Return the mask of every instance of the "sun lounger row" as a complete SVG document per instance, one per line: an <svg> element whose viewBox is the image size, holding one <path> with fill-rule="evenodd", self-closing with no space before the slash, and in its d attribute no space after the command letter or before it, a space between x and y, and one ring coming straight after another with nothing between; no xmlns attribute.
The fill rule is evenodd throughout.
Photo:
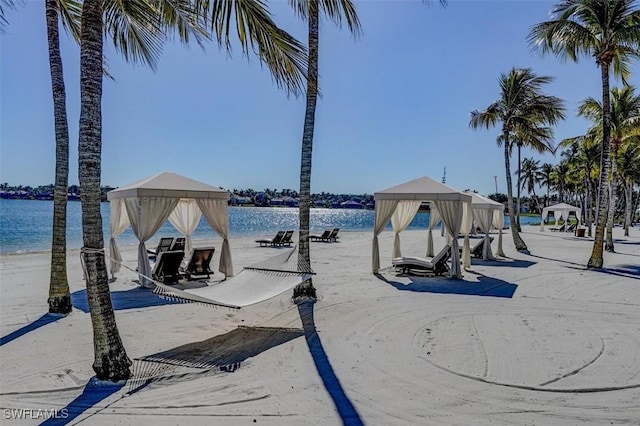
<svg viewBox="0 0 640 426"><path fill-rule="evenodd" d="M311 241L330 242L336 242L339 237L338 234L340 228L334 228L331 230L326 230L320 235L310 235L309 237Z"/></svg>
<svg viewBox="0 0 640 426"><path fill-rule="evenodd" d="M451 256L451 245L445 245L441 251L435 257L413 257L407 256L395 258L391 261L394 267L400 269L403 274L424 274L443 275L449 272L449 267L447 263Z"/></svg>
<svg viewBox="0 0 640 426"><path fill-rule="evenodd" d="M291 246L293 242L292 239L294 232L292 229L287 231L278 231L275 237L271 239L264 239L256 240L256 242L260 244L261 247L267 247L269 246L274 247Z"/></svg>
<svg viewBox="0 0 640 426"><path fill-rule="evenodd" d="M193 248L185 268L181 267L185 254L183 250L171 251L164 251L159 254L152 270L152 278L166 284L177 283L180 279L185 278L190 281L197 279L209 278L213 272L210 268L210 263L215 251L214 247Z"/></svg>
<svg viewBox="0 0 640 426"><path fill-rule="evenodd" d="M548 228L552 231L565 232L575 232L577 225L577 223L572 223L567 225L567 223L566 222L561 225Z"/></svg>
<svg viewBox="0 0 640 426"><path fill-rule="evenodd" d="M150 260L157 260L157 257L160 253L170 251L184 251L185 247L185 237L179 237L175 238L173 237L162 237L159 242L155 250L147 250Z"/></svg>

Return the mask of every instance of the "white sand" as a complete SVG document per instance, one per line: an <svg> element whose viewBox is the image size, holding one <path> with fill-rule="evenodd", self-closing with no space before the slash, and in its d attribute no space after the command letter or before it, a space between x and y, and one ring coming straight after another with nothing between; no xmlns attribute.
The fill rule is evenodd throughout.
<svg viewBox="0 0 640 426"><path fill-rule="evenodd" d="M113 285L114 299L134 307L115 311L119 329L129 357L135 361L135 378L119 389L84 389L92 376L93 346L89 314L77 309L69 316L26 332L24 328L46 313L49 272L49 253L1 256L1 292L0 403L2 422L19 414L6 409L27 409L20 424L39 424L45 414L36 410L66 409L72 424L207 424L333 425L342 424L397 425L513 425L640 424L640 230L636 227L628 238L616 227L616 254L605 253L605 272L585 270L593 241L563 233L539 232L537 227L525 227L523 236L533 255L515 253L509 233L504 236L504 252L511 257L494 263L474 259L471 271L464 272L464 280L398 277L388 267L379 279L371 273L371 233L342 232L338 243L312 243L312 258L319 300L313 307L303 306L304 324L290 293L239 311L188 304L141 306L158 300L154 295L137 292L138 300L121 292L134 289L131 272L122 273ZM253 238L231 239L235 269L265 258L278 250L258 247ZM423 230L402 233L403 255L423 255L426 242ZM72 293L84 290L77 250L69 253L69 275ZM393 234L384 231L380 241L382 265L389 267ZM122 249L125 260L135 267L135 246ZM154 362L139 359L153 356ZM436 248L444 243L438 236Z"/></svg>

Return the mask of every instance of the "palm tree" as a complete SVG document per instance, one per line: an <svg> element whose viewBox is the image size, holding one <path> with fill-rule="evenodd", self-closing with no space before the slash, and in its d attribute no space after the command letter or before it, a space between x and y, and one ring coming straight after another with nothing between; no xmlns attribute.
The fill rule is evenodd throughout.
<svg viewBox="0 0 640 426"><path fill-rule="evenodd" d="M611 132L611 175L609 203L606 232L605 251L615 252L612 231L617 202L618 154L623 144L629 140L635 138L640 132L637 127L640 122L640 96L635 94L635 89L631 86L625 85L622 89L614 87L611 91L611 120L610 124ZM593 120L596 124L591 130L596 136L601 137L603 110L601 103L593 98L587 98L579 105L579 115Z"/></svg>
<svg viewBox="0 0 640 426"><path fill-rule="evenodd" d="M550 189L553 184L551 174L553 171L553 165L549 163L544 163L540 168L540 178L541 176L540 185L542 186L546 186L547 189L546 194L545 207L549 206L550 194Z"/></svg>
<svg viewBox="0 0 640 426"><path fill-rule="evenodd" d="M529 195L532 195L533 199L537 201L537 197L535 193L535 186L539 184L542 180L542 175L539 166L540 161L532 158L525 158L522 162L521 166L518 170L519 180L519 186L522 190L526 188Z"/></svg>
<svg viewBox="0 0 640 426"><path fill-rule="evenodd" d="M517 137L543 145L549 145L552 135L551 129L544 126L556 124L559 120L564 118L564 107L561 99L542 94L542 86L552 81L552 77L544 76L538 76L530 69L520 69L514 68L507 74L502 74L499 83L501 90L500 98L482 111L474 110L471 114L470 127L475 129L482 127L489 129L502 122L502 133L497 139L498 145L504 145L504 149L509 217L512 225L510 228L517 251L527 252L527 247L517 230L513 200L512 182L510 167L510 154Z"/></svg>
<svg viewBox="0 0 640 426"><path fill-rule="evenodd" d="M621 179L623 185L625 197L624 230L624 235L629 237L629 229L632 220L633 206L633 189L635 183L640 183L640 137L636 137L635 141L626 145L621 151L619 159L619 168Z"/></svg>
<svg viewBox="0 0 640 426"><path fill-rule="evenodd" d="M291 4L301 18L308 20L308 41L309 57L307 73L306 106L303 131L301 157L299 219L300 226L299 235L299 258L305 263L310 265L309 231L310 227L311 187L311 173L313 140L315 121L315 114L318 92L318 61L319 39L319 14L321 9L327 17L340 27L344 18L349 29L354 36L358 36L361 30L359 20L354 6L350 0L291 0ZM302 297L315 298L316 292L310 279L295 288L293 297L297 300Z"/></svg>
<svg viewBox="0 0 640 426"><path fill-rule="evenodd" d="M66 4L61 4L59 0L45 0L45 9L51 82L54 110L54 117L56 156L55 181L53 205L52 242L49 297L48 298L49 312L66 315L71 312L72 308L66 265L66 235L68 178L69 166L69 143L68 124L66 112L66 95L63 74L62 60L59 47L58 14L62 17L62 22L65 28L69 28L75 38L79 39L79 6L74 2L70 1Z"/></svg>
<svg viewBox="0 0 640 426"><path fill-rule="evenodd" d="M593 57L601 72L603 116L602 125L602 151L599 184L599 196L594 245L587 267L599 269L603 268L603 255L604 227L606 222L608 201L607 187L610 165L610 139L611 111L609 77L610 68L625 81L629 76L630 59L640 56L640 12L635 6L634 0L564 0L557 4L552 11L554 19L535 25L531 30L529 36L530 44L544 53L551 52L560 57L577 61L579 56L586 55Z"/></svg>
<svg viewBox="0 0 640 426"><path fill-rule="evenodd" d="M118 21L102 20L102 0L85 0L82 11L81 24L81 58L80 62L81 102L79 133L79 177L81 188L83 238L84 246L82 251L87 283L87 293L93 326L95 359L93 367L98 379L121 380L129 377L131 362L128 358L118 333L108 287L100 209L101 130L102 120L101 105L103 61L103 45L102 34L105 26L108 34L115 34L109 30L130 24L125 18ZM213 2L198 2L197 16L203 16L206 11L212 33L227 50L231 51L230 30L232 21L236 24L243 53L247 55L255 49L261 61L268 66L277 85L285 88L291 93L297 94L301 89L306 56L303 45L275 25L261 0L248 0L241 2L225 0ZM113 37L116 48L123 53L126 59L155 58L159 54L162 39L153 38L153 34L161 34L172 18L179 21L177 27L181 37L189 35L189 21L169 6L165 7L155 3L146 3L155 7L144 11L145 5L128 2L104 2L106 16L117 15L117 3L149 17L148 27L131 26L130 37Z"/></svg>

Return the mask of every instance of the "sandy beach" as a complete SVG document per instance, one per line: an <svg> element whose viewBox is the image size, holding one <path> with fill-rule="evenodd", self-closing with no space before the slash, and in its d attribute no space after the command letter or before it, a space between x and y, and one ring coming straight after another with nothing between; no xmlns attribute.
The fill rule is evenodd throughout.
<svg viewBox="0 0 640 426"><path fill-rule="evenodd" d="M634 227L626 238L619 227L614 230L617 254L605 253L605 270L597 272L584 268L592 248L592 239L525 226L522 234L532 255L517 254L508 232L504 237L505 257L492 262L475 259L461 282L440 277L399 277L391 268L392 232L383 232L380 237L382 274L371 274L371 232L342 232L338 243L312 243L312 262L319 299L316 304L293 305L291 293L239 310L167 302L131 283L136 274L124 270L111 286L118 327L133 366L134 377L125 384L108 386L92 381L93 341L78 251L69 251L69 276L75 311L64 319L46 316L49 275L49 253L1 255L0 320L0 404L3 424L41 424L54 409L58 416L47 424L111 424L332 425L569 425L640 424L640 229ZM272 255L281 249L258 247L256 237L230 238L235 271ZM426 246L426 231L406 231L401 234L404 255L423 256ZM125 263L135 268L136 246L121 247ZM220 246L220 239L195 243ZM444 244L443 237L435 236L436 249Z"/></svg>

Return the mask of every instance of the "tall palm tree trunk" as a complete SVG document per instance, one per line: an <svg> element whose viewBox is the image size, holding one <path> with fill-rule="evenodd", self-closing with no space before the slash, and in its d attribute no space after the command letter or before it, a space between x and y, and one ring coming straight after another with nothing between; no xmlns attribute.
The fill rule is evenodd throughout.
<svg viewBox="0 0 640 426"><path fill-rule="evenodd" d="M624 230L624 236L629 236L629 228L632 220L631 216L633 201L633 185L631 181L627 181L624 186L625 190L625 207Z"/></svg>
<svg viewBox="0 0 640 426"><path fill-rule="evenodd" d="M521 232L520 222L521 206L521 149L521 144L519 143L517 144L518 152L518 176L517 183L518 181L517 188L517 210L516 214L517 228L518 232Z"/></svg>
<svg viewBox="0 0 640 426"><path fill-rule="evenodd" d="M588 236L591 237L592 235L592 195L591 180L588 172L585 178L585 185L586 189L585 200L585 224L588 229Z"/></svg>
<svg viewBox="0 0 640 426"><path fill-rule="evenodd" d="M79 127L79 178L81 189L83 240L84 246L82 252L85 269L88 302L93 329L94 351L94 361L93 368L99 380L117 381L129 378L131 362L126 353L118 331L109 291L104 249L100 200L101 156L101 106L103 69L102 0L84 0L81 21L81 60L80 64L81 104Z"/></svg>
<svg viewBox="0 0 640 426"><path fill-rule="evenodd" d="M512 180L510 170L509 139L508 131L504 133L505 141L504 145L505 147L505 156L506 178L508 205L508 209L510 221L510 227L516 250L525 252L528 251L527 246L520 236L517 228L512 190Z"/></svg>
<svg viewBox="0 0 640 426"><path fill-rule="evenodd" d="M311 177L312 156L313 140L318 89L318 61L319 39L319 5L318 0L310 0L309 4L308 51L308 63L305 120L303 131L301 157L299 219L300 224L299 237L299 257L310 265L310 256L309 233L310 229ZM305 297L316 298L316 291L310 279L294 288L294 299Z"/></svg>
<svg viewBox="0 0 640 426"><path fill-rule="evenodd" d="M587 264L587 268L601 269L603 266L603 254L604 234L607 216L608 200L607 182L609 174L610 138L611 112L609 80L609 63L600 64L602 80L603 120L602 148L600 162L600 171L598 195L596 225L594 243L591 256Z"/></svg>
<svg viewBox="0 0 640 426"><path fill-rule="evenodd" d="M72 308L67 272L66 257L66 236L67 202L69 163L69 142L68 125L66 111L66 95L63 74L63 70L59 44L58 19L58 0L46 0L45 8L52 93L53 99L56 148L56 165L53 208L51 264L49 294L48 298L49 312L66 315L71 312Z"/></svg>
<svg viewBox="0 0 640 426"><path fill-rule="evenodd" d="M608 252L615 252L613 237L613 228L616 209L617 195L617 170L618 140L613 140L611 144L612 150L610 155L611 161L611 180L609 194L610 194L609 201L609 206L607 222L605 249Z"/></svg>

